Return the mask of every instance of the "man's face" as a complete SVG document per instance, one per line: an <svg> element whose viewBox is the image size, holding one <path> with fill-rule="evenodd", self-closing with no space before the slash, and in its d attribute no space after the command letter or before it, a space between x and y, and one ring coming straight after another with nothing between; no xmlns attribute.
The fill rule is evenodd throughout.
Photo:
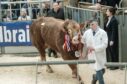
<svg viewBox="0 0 127 84"><path fill-rule="evenodd" d="M93 22L90 24L90 28L95 31L97 28L97 24Z"/></svg>
<svg viewBox="0 0 127 84"><path fill-rule="evenodd" d="M53 6L54 11L56 11L57 12L59 8L59 7L58 3L54 3Z"/></svg>
<svg viewBox="0 0 127 84"><path fill-rule="evenodd" d="M21 16L26 16L27 15L26 12L22 11L21 14Z"/></svg>
<svg viewBox="0 0 127 84"><path fill-rule="evenodd" d="M109 10L107 8L106 13L106 15L109 16L111 16L111 14Z"/></svg>

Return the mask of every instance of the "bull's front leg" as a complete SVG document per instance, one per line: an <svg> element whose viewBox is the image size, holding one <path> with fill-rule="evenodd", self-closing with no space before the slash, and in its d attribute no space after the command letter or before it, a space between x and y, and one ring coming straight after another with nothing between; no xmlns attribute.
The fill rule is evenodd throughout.
<svg viewBox="0 0 127 84"><path fill-rule="evenodd" d="M69 64L70 69L71 67L72 73L72 78L77 78L80 83L80 84L84 84L84 83L79 74L78 73L77 64ZM64 55L66 56L62 56L64 60L69 60L76 59L74 60L78 59L72 56L70 56Z"/></svg>
<svg viewBox="0 0 127 84"><path fill-rule="evenodd" d="M73 64L69 65L72 70L72 78L77 78L79 82L79 84L84 84L84 83L77 71L77 65L75 64L71 65Z"/></svg>
<svg viewBox="0 0 127 84"><path fill-rule="evenodd" d="M72 78L77 78L77 68L76 64L72 64L68 66L71 68L72 72Z"/></svg>

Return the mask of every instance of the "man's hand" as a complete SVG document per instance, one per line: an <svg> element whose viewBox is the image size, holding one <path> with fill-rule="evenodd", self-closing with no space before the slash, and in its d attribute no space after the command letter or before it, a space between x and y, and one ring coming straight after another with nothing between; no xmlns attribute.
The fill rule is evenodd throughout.
<svg viewBox="0 0 127 84"><path fill-rule="evenodd" d="M110 46L113 46L114 42L112 41L110 41Z"/></svg>
<svg viewBox="0 0 127 84"><path fill-rule="evenodd" d="M92 47L88 47L88 53L92 53L90 52L94 51L96 50Z"/></svg>

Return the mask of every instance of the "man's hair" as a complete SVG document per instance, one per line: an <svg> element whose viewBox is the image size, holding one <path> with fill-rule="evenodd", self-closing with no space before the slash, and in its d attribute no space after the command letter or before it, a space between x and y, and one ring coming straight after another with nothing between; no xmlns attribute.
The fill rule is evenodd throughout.
<svg viewBox="0 0 127 84"><path fill-rule="evenodd" d="M23 12L27 13L26 9L24 7L23 9L22 7L21 12Z"/></svg>
<svg viewBox="0 0 127 84"><path fill-rule="evenodd" d="M98 25L98 21L96 20L92 20L90 24L92 24L93 23Z"/></svg>

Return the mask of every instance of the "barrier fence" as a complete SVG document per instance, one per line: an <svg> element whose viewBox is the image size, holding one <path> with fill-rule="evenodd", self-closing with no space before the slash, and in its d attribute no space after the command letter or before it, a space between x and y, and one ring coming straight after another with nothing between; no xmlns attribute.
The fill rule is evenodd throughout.
<svg viewBox="0 0 127 84"><path fill-rule="evenodd" d="M90 9L86 8L88 9L83 8L79 8L70 6L65 6L65 18L68 18L76 21L80 23L85 23L83 22L94 20L98 20L101 27L103 28L104 18L104 13L102 11L98 10L97 10L92 9L94 10Z"/></svg>
<svg viewBox="0 0 127 84"><path fill-rule="evenodd" d="M121 68L125 67L125 73L124 80L124 84L127 84L127 62L120 63L116 62L118 63L109 62L105 64L107 67L123 67Z"/></svg>
<svg viewBox="0 0 127 84"><path fill-rule="evenodd" d="M99 11L95 10L91 10L80 8L70 6L66 6L65 9L65 17L71 19L76 20L78 22L84 22L91 19L92 15L92 13L97 12Z"/></svg>
<svg viewBox="0 0 127 84"><path fill-rule="evenodd" d="M0 63L0 67L9 67L18 66L16 67L25 66L31 66L35 65L36 66L35 77L35 84L38 84L38 74L37 76L38 70L38 66L41 65L57 65L72 64L77 64L77 74L78 72L79 73L78 69L79 71L78 67L79 69L78 65L81 64L88 64L95 63L95 61L93 60L66 60L64 61L41 61L33 62L35 61L27 62L12 62ZM106 63L105 66L110 67L117 67L115 66L120 67L125 67L125 73L124 80L124 84L127 84L127 80L126 82L127 78L127 71L126 73L127 67L127 63L116 63L108 62L110 63ZM78 74L77 79L80 79L78 78L79 74ZM81 84L80 80L79 83L80 84Z"/></svg>
<svg viewBox="0 0 127 84"><path fill-rule="evenodd" d="M38 65L55 65L68 64L77 64L77 79L79 80L79 84L82 84L79 78L79 76L78 72L79 74L78 67L79 69L78 65L81 64L86 64L95 63L95 61L93 60L67 60L63 61L45 61L31 62L12 62L4 63L0 63L0 67L4 67L13 66L31 66L35 65L36 67L36 71L35 76L36 74L35 79L35 84L39 83L38 82L38 74L37 76L38 69Z"/></svg>

